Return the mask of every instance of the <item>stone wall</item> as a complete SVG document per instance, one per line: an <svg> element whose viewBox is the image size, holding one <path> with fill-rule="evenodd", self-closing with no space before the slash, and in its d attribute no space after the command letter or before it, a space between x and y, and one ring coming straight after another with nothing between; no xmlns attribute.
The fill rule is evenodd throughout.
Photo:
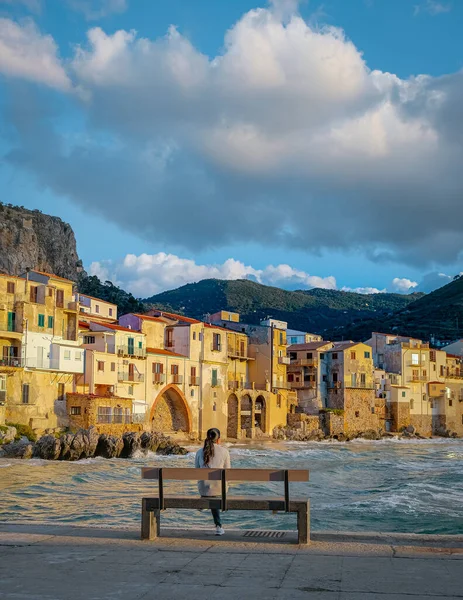
<svg viewBox="0 0 463 600"><path fill-rule="evenodd" d="M378 416L375 411L375 395L374 390L366 389L349 388L344 391L345 400L344 403L344 432L349 435L355 434L369 430L379 430L379 421Z"/></svg>
<svg viewBox="0 0 463 600"><path fill-rule="evenodd" d="M137 423L98 423L98 407L109 407L113 409L120 407L124 409L124 421L126 408L132 411L132 400L129 398L107 397L84 394L69 393L66 400L67 410L69 417L69 425L71 429L86 429L94 425L99 434L104 434L121 436L125 432L133 431L138 432L143 431L143 424ZM71 408L80 407L80 415L71 415Z"/></svg>
<svg viewBox="0 0 463 600"><path fill-rule="evenodd" d="M320 420L319 415L308 415L300 413L289 413L288 416L288 426L293 429L300 430L306 434L316 431L320 428Z"/></svg>
<svg viewBox="0 0 463 600"><path fill-rule="evenodd" d="M433 424L432 426L433 417L430 415L419 415L412 414L410 417L410 425L415 426L416 432L423 436L431 436L433 431Z"/></svg>
<svg viewBox="0 0 463 600"><path fill-rule="evenodd" d="M410 415L410 406L408 402L394 402L389 404L389 413L391 420L391 432L399 432L404 428L411 424Z"/></svg>
<svg viewBox="0 0 463 600"><path fill-rule="evenodd" d="M344 433L344 415L339 415L332 413L326 412L328 413L320 413L320 424L321 428L327 436L331 436L338 435Z"/></svg>

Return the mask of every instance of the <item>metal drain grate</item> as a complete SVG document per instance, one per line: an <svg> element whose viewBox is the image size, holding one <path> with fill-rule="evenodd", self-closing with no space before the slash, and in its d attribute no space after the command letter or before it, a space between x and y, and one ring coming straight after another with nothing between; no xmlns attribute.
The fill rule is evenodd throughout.
<svg viewBox="0 0 463 600"><path fill-rule="evenodd" d="M248 530L244 535L244 537L256 537L263 538L261 537L270 538L281 538L285 536L287 534L283 531L274 531L254 530Z"/></svg>

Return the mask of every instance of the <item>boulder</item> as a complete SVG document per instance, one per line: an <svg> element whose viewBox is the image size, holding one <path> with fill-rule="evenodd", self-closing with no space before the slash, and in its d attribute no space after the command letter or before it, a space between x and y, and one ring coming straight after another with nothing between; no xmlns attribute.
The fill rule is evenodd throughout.
<svg viewBox="0 0 463 600"><path fill-rule="evenodd" d="M91 427L88 429L80 429L75 435L71 444L71 460L76 460L94 457L98 443L99 435L95 427Z"/></svg>
<svg viewBox="0 0 463 600"><path fill-rule="evenodd" d="M36 443L34 447L34 452L33 454L34 458L39 458L47 460L56 460L60 457L61 451L61 440L56 438L52 435L45 435L40 438Z"/></svg>
<svg viewBox="0 0 463 600"><path fill-rule="evenodd" d="M140 445L142 450L156 452L158 449L160 442L161 435L157 433L153 432L146 432L146 431L141 434L140 439Z"/></svg>
<svg viewBox="0 0 463 600"><path fill-rule="evenodd" d="M11 442L13 442L17 434L17 431L15 427L9 426L4 427L0 428L0 445L4 444L8 444Z"/></svg>
<svg viewBox="0 0 463 600"><path fill-rule="evenodd" d="M61 460L76 460L71 450L72 442L74 438L74 434L70 433L67 433L60 437L61 445L61 450L59 458Z"/></svg>
<svg viewBox="0 0 463 600"><path fill-rule="evenodd" d="M125 432L122 437L123 443L123 448L120 454L121 458L129 458L133 456L137 451L141 450L141 446L140 435L138 432Z"/></svg>
<svg viewBox="0 0 463 600"><path fill-rule="evenodd" d="M21 442L23 441L9 443L2 446L3 454L4 457L9 458L27 459L32 458L34 446L29 440L26 442Z"/></svg>
<svg viewBox="0 0 463 600"><path fill-rule="evenodd" d="M413 425L409 425L405 428L404 432L406 432L412 435L414 435L416 433L416 429Z"/></svg>
<svg viewBox="0 0 463 600"><path fill-rule="evenodd" d="M396 437L397 434L396 434L389 432L382 432L381 437L384 438L392 438Z"/></svg>
<svg viewBox="0 0 463 600"><path fill-rule="evenodd" d="M378 431L371 429L370 430L366 430L365 432L360 433L358 437L362 439L371 440L377 440L381 439L381 436Z"/></svg>
<svg viewBox="0 0 463 600"><path fill-rule="evenodd" d="M103 434L99 436L98 444L95 452L95 456L100 456L106 458L115 458L119 457L122 451L124 444L122 438L111 435Z"/></svg>

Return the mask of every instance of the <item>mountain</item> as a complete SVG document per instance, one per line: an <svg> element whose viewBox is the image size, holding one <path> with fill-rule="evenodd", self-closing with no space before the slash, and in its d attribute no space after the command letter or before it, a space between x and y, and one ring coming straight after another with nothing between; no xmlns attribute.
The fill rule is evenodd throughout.
<svg viewBox="0 0 463 600"><path fill-rule="evenodd" d="M22 274L29 268L47 272L75 281L83 269L77 253L75 236L70 225L64 222L60 218L47 215L37 210L29 210L21 207L0 203L0 272L16 275Z"/></svg>
<svg viewBox="0 0 463 600"><path fill-rule="evenodd" d="M350 325L333 328L330 332L332 339L367 339L372 331L390 332L426 340L433 338L441 340L454 340L463 336L463 277L456 277L454 281L422 297L398 310L393 314L386 318L379 319L375 316Z"/></svg>
<svg viewBox="0 0 463 600"><path fill-rule="evenodd" d="M356 293L322 289L287 291L279 288L267 286L248 280L226 280L209 279L185 285L177 289L161 293L144 300L145 303L161 309L168 310L199 318L222 309L240 313L242 321L255 324L269 317L287 321L290 328L324 334L328 330L350 324L355 320L379 317L383 318L406 307L420 296L420 294L403 295L397 294L377 294L365 295Z"/></svg>

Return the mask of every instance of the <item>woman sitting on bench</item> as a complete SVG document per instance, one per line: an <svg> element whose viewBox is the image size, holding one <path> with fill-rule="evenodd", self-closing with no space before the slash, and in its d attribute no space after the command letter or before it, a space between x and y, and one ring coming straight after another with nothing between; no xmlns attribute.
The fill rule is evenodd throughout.
<svg viewBox="0 0 463 600"><path fill-rule="evenodd" d="M231 468L230 455L227 449L219 445L220 443L220 431L215 428L210 428L207 433L203 448L197 450L195 461L195 468ZM201 481L198 482L199 493L203 497L221 497L221 481ZM223 535L225 532L222 526L220 513L220 509L211 509L212 514L216 528L216 535Z"/></svg>

